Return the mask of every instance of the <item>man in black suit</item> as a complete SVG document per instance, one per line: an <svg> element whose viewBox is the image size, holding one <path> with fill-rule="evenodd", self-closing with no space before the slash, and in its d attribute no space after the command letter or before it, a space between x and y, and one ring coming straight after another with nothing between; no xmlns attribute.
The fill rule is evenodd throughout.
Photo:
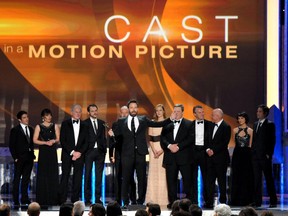
<svg viewBox="0 0 288 216"><path fill-rule="evenodd" d="M228 145L230 140L231 134L231 127L223 119L223 111L219 108L212 110L212 120L214 123L213 127L211 127L211 137L210 135L211 140L208 145L206 152L208 154L207 165L207 184L208 194L207 201L205 207L209 208L213 208L213 201L214 195L215 183L216 177L218 182L220 194L219 202L225 204L226 202L226 175L227 169L230 159L228 149Z"/></svg>
<svg viewBox="0 0 288 216"><path fill-rule="evenodd" d="M19 192L20 180L22 176L21 187L21 204L30 204L31 200L30 202L28 195L28 186L30 179L31 172L33 167L33 161L35 158L34 152L33 135L34 131L32 127L28 126L29 121L28 115L26 111L19 111L17 114L17 118L20 124L11 129L9 143L9 148L14 161L14 170L13 193L13 197L14 207L17 208L19 207Z"/></svg>
<svg viewBox="0 0 288 216"><path fill-rule="evenodd" d="M196 119L192 123L192 128L193 134L192 132L193 137L192 141L193 145L193 156L192 171L193 175L192 186L192 202L195 204L199 203L198 202L198 165L200 168L202 177L203 193L203 197L205 204L207 201L207 158L206 149L208 148L210 137L210 130L212 122L208 121L204 119L204 111L202 106L198 105L193 107L193 115L194 115Z"/></svg>
<svg viewBox="0 0 288 216"><path fill-rule="evenodd" d="M95 163L95 170L96 182L95 193L96 203L103 204L101 200L102 177L104 166L106 152L107 146L106 141L105 122L102 120L97 118L98 114L98 108L96 104L92 104L87 107L88 115L89 113L89 118L85 120L85 122L88 128L88 135L87 139L88 145L88 149L85 155L85 204L89 206L91 205L91 172L94 161Z"/></svg>
<svg viewBox="0 0 288 216"><path fill-rule="evenodd" d="M268 194L270 198L270 207L277 207L277 199L272 170L272 159L276 140L275 129L275 124L267 119L267 117L269 114L269 108L265 105L259 105L257 109L257 116L258 120L254 124L253 132L252 151L252 162L254 174L254 185L255 189L254 194L254 204L256 207L260 207L262 203L262 171L265 177Z"/></svg>
<svg viewBox="0 0 288 216"><path fill-rule="evenodd" d="M131 179L134 173L134 169L136 171L138 183L138 195L137 204L141 205L145 202L146 186L146 156L148 153L148 149L146 137L148 127L162 127L172 121L169 119L167 119L162 122L156 122L152 121L145 116L138 116L138 102L135 100L130 100L127 105L129 112L129 116L118 120L116 126L114 133L116 137L120 136L122 140L121 164L122 162L122 199L124 202L124 209L128 208L129 202L129 190L131 183ZM112 129L109 133L110 137L113 133Z"/></svg>
<svg viewBox="0 0 288 216"><path fill-rule="evenodd" d="M164 151L163 164L165 166L168 191L168 197L169 203L167 206L170 210L172 205L177 198L177 185L178 173L180 170L183 180L184 191L187 199L192 199L192 184L191 186L192 176L191 168L192 162L192 126L192 122L184 118L183 119L184 106L181 104L175 104L173 112L175 115L175 120L163 128L161 134L161 146Z"/></svg>
<svg viewBox="0 0 288 216"><path fill-rule="evenodd" d="M82 179L84 160L84 154L87 149L86 141L87 133L88 133L87 126L84 122L80 120L82 112L81 105L76 104L71 107L71 118L68 119L62 122L60 133L60 140L62 148L62 153L61 157L62 161L62 175L60 184L59 199L59 203L65 203L67 198L68 188L68 182L72 165L74 167L73 171L72 190L71 202L75 202L79 200L81 189L82 183Z"/></svg>
<svg viewBox="0 0 288 216"><path fill-rule="evenodd" d="M116 176L115 181L115 190L116 200L121 206L121 193L122 177L121 156L121 152L122 142L121 137L118 136L117 139L114 137L110 137L109 142L109 154L110 162L114 164L115 168L115 172ZM136 184L134 180L134 174L131 178L131 184L129 196L132 204L136 204ZM129 110L127 106L122 106L120 109L120 118L124 118L128 116L129 114ZM112 130L115 130L117 122L112 123Z"/></svg>

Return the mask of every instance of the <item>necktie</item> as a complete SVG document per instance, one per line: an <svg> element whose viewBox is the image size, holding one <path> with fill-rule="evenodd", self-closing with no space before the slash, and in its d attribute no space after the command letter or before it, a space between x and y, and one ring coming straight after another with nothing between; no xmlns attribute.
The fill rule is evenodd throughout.
<svg viewBox="0 0 288 216"><path fill-rule="evenodd" d="M203 124L203 121L197 121L197 124Z"/></svg>
<svg viewBox="0 0 288 216"><path fill-rule="evenodd" d="M79 120L73 120L72 122L74 123L72 124L77 123L78 125Z"/></svg>
<svg viewBox="0 0 288 216"><path fill-rule="evenodd" d="M259 121L257 125L256 132L256 134L262 125L262 122Z"/></svg>
<svg viewBox="0 0 288 216"><path fill-rule="evenodd" d="M25 135L28 142L29 144L30 142L30 138L28 132L28 126L25 126Z"/></svg>
<svg viewBox="0 0 288 216"><path fill-rule="evenodd" d="M216 133L218 128L218 124L214 124L214 128L212 138L213 139Z"/></svg>
<svg viewBox="0 0 288 216"><path fill-rule="evenodd" d="M93 124L95 134L97 134L97 127L94 119Z"/></svg>
<svg viewBox="0 0 288 216"><path fill-rule="evenodd" d="M135 125L134 117L132 117L131 124L131 129L134 134L135 134L136 130Z"/></svg>

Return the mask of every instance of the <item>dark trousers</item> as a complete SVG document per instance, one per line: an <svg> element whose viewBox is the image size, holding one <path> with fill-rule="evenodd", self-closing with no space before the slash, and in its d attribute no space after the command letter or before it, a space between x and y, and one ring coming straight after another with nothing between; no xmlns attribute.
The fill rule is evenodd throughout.
<svg viewBox="0 0 288 216"><path fill-rule="evenodd" d="M254 185L255 189L254 194L254 200L256 205L261 205L262 203L262 173L263 171L264 175L266 182L267 191L270 198L270 203L273 204L277 204L277 199L274 181L272 167L272 160L270 159L266 159L264 160L252 160L253 169L254 175Z"/></svg>
<svg viewBox="0 0 288 216"><path fill-rule="evenodd" d="M100 202L101 195L102 181L103 172L105 159L105 154L101 152L96 148L88 150L88 151L85 155L85 187L84 185L85 191L85 201L91 201L91 174L93 163L94 161L95 163L95 171L96 183L95 192L96 202Z"/></svg>
<svg viewBox="0 0 288 216"><path fill-rule="evenodd" d="M175 163L171 164L166 164L166 175L168 191L168 196L169 204L171 204L176 200L178 199L177 196L178 171L179 173L179 170L182 176L184 192L186 194L186 198L190 199L191 201L192 195L191 189L192 187L191 183L192 177L191 168L191 164L179 165Z"/></svg>
<svg viewBox="0 0 288 216"><path fill-rule="evenodd" d="M19 204L19 189L21 176L22 176L21 187L21 203L25 203L29 200L28 193L28 187L30 179L31 173L33 166L33 159L29 160L24 160L18 159L18 161L16 162L14 162L14 171L13 190L13 200L15 205Z"/></svg>
<svg viewBox="0 0 288 216"><path fill-rule="evenodd" d="M207 201L207 163L206 152L204 148L205 147L195 147L193 154L192 174L193 175L192 184L192 199L191 201L196 204L198 203L198 167L200 167L202 178L203 192L202 190L203 197L205 204Z"/></svg>
<svg viewBox="0 0 288 216"><path fill-rule="evenodd" d="M131 180L133 176L134 172L135 169L136 171L137 178L138 184L138 198L137 203L139 204L143 204L145 200L146 188L146 155L140 155L136 150L133 156L125 158L122 158L122 198L124 202L125 206L129 204L129 190L131 186Z"/></svg>
<svg viewBox="0 0 288 216"><path fill-rule="evenodd" d="M122 169L121 162L120 158L116 158L115 163L115 176L116 174L115 181L115 190L116 200L121 206L121 196L122 178ZM134 180L134 175L132 174L130 183L129 196L132 203L135 204L136 202L136 184Z"/></svg>
<svg viewBox="0 0 288 216"><path fill-rule="evenodd" d="M74 167L72 181L72 191L71 202L73 203L79 200L81 191L82 181L83 170L84 158L82 155L80 158L75 161L72 161L72 157L66 158L62 160L62 175L60 185L59 195L60 203L65 203L67 199L68 189L68 182L70 174L71 169L72 165Z"/></svg>
<svg viewBox="0 0 288 216"><path fill-rule="evenodd" d="M228 164L224 162L220 161L213 161L216 159L212 158L208 158L207 169L207 193L208 191L207 204L209 205L213 205L213 201L215 188L215 183L216 179L217 179L219 187L220 197L219 199L220 203L226 203L227 199L226 194L226 178L227 168Z"/></svg>

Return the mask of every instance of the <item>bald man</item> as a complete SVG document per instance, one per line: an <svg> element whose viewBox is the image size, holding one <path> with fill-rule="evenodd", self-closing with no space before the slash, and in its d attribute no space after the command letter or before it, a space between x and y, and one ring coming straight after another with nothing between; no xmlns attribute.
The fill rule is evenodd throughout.
<svg viewBox="0 0 288 216"><path fill-rule="evenodd" d="M230 160L229 156L228 147L231 135L231 127L223 119L223 115L224 115L223 111L219 108L212 110L212 122L214 123L210 129L211 133L210 141L207 148L206 152L208 156L207 163L207 191L208 197L204 207L208 208L212 208L213 206L215 183L215 179L218 182L220 195L219 202L223 204L226 203L227 198L226 195L226 175L228 164Z"/></svg>
<svg viewBox="0 0 288 216"><path fill-rule="evenodd" d="M31 203L30 203L28 207L27 214L30 216L39 216L40 214L40 210L41 210L40 206L37 202L33 202Z"/></svg>

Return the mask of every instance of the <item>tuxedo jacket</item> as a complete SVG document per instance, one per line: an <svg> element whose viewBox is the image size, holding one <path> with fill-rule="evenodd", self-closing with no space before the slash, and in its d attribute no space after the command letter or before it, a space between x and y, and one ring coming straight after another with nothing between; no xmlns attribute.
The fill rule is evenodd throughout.
<svg viewBox="0 0 288 216"><path fill-rule="evenodd" d="M110 137L109 140L109 156L110 158L113 157L114 153L114 148L115 150L115 159L120 159L121 157L122 137L123 136L120 136L116 137ZM117 122L114 122L112 125L112 130L115 131L117 126Z"/></svg>
<svg viewBox="0 0 288 216"><path fill-rule="evenodd" d="M212 157L208 157L208 159L214 159L214 163L218 164L219 163L229 163L230 159L228 150L228 146L231 136L231 127L223 120L216 132L213 139L212 136L213 136L214 124L211 124L210 137L211 139L208 145L208 149L209 147L212 151L213 149L214 154Z"/></svg>
<svg viewBox="0 0 288 216"><path fill-rule="evenodd" d="M75 144L74 132L72 123L72 119L70 117L70 119L63 121L61 125L60 136L60 141L62 148L62 152L61 159L70 159L72 158L71 153L73 150L81 153L81 158L87 149L87 142L86 140L88 131L87 126L84 122L80 120L78 124L80 124L80 127L78 139L76 145Z"/></svg>
<svg viewBox="0 0 288 216"><path fill-rule="evenodd" d="M192 128L192 123L191 121L184 118L183 118L180 124L180 125L174 141L173 133L174 127L174 123L172 122L163 128L161 134L161 143L160 141L161 146L164 151L163 165L176 163L178 165L183 165L192 163L193 161L192 150L193 152L192 140L193 138L192 133L193 135ZM179 150L178 152L174 153L172 153L168 147L169 144L178 144Z"/></svg>
<svg viewBox="0 0 288 216"><path fill-rule="evenodd" d="M265 120L262 125L262 126L259 127L257 133L256 131L258 123L258 121L254 123L253 132L252 150L252 154L254 159L267 159L266 155L268 155L270 159L272 158L274 151L275 144L276 140L275 129L275 124L267 119L265 119Z"/></svg>
<svg viewBox="0 0 288 216"><path fill-rule="evenodd" d="M96 141L97 141L97 145L98 151L104 154L106 154L107 149L106 138L106 132L105 128L103 124L105 123L103 120L99 119L97 119L97 126L98 126L96 134L95 133L93 125L90 119L91 118L89 118L84 121L86 124L88 129L87 140L88 146L88 150L93 149Z"/></svg>
<svg viewBox="0 0 288 216"><path fill-rule="evenodd" d="M120 119L118 119L114 133L117 139L121 138L122 142L122 147L121 156L122 160L125 157L129 157L135 153L135 146L136 144L137 151L140 155L144 155L148 154L148 149L146 137L147 137L147 128L150 127L162 127L166 125L171 122L170 118L167 119L163 121L159 122L152 121L145 116L137 116L137 117L139 121L139 125L137 130L135 134L135 140L136 142L134 144L134 135L132 131L128 129L128 117Z"/></svg>
<svg viewBox="0 0 288 216"><path fill-rule="evenodd" d="M210 140L210 136L212 136L211 133L212 122L211 122L207 120L203 120L204 126L204 149L206 150L208 148ZM192 139L193 149L196 145L195 146L196 140L196 120L192 121Z"/></svg>
<svg viewBox="0 0 288 216"><path fill-rule="evenodd" d="M34 130L32 127L28 126L30 134L30 142L28 142L24 131L20 124L11 129L9 143L9 148L14 161L17 159L24 160L31 160L35 159L34 151L34 147L33 138Z"/></svg>

